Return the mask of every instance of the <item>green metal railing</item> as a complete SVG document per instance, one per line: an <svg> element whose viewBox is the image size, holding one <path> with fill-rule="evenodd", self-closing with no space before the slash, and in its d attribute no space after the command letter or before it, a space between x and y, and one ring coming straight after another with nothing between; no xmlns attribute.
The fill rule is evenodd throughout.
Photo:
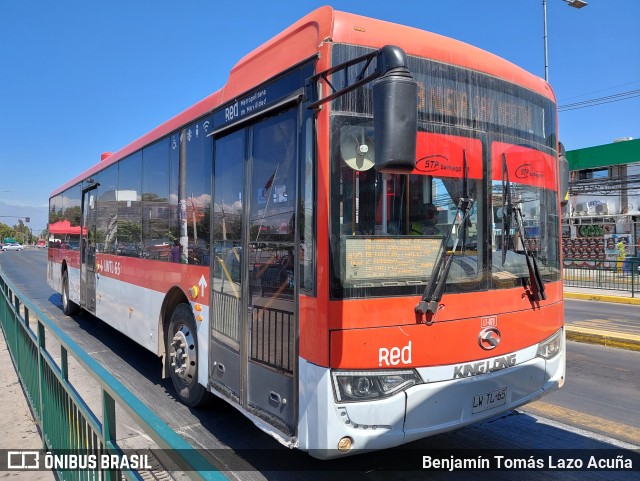
<svg viewBox="0 0 640 481"><path fill-rule="evenodd" d="M631 257L628 257L623 260L617 261L588 261L580 259L564 259L564 285L568 287L577 287L625 291L631 292L631 298L640 291L640 259Z"/></svg>
<svg viewBox="0 0 640 481"><path fill-rule="evenodd" d="M168 453L172 467L185 473L192 479L209 480L228 480L208 460L171 429L162 420L74 342L69 336L18 291L0 270L0 322L11 357L41 432L45 451L74 453L87 455L99 453L124 456L125 452L116 441L116 405L124 411L154 442L163 453ZM102 412L96 415L78 393L69 379L69 357L73 357L100 386ZM102 470L98 464L94 469L56 469L59 478L65 480L112 480L121 479L138 480L143 478L141 472L131 469ZM47 335L53 336L60 345L60 360L59 365L46 347Z"/></svg>

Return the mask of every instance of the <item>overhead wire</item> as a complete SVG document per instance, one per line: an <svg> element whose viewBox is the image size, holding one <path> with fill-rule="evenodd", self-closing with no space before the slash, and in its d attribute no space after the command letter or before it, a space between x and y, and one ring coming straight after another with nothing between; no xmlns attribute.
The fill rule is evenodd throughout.
<svg viewBox="0 0 640 481"><path fill-rule="evenodd" d="M584 97L588 95L614 89L625 86L637 83L640 83L640 79L616 85L606 88L588 92L570 97L559 100L559 102L562 102L570 100L581 97Z"/></svg>
<svg viewBox="0 0 640 481"><path fill-rule="evenodd" d="M558 110L559 112L579 109L594 106L630 99L640 96L640 89L639 89L629 91L611 95L568 104L558 106Z"/></svg>

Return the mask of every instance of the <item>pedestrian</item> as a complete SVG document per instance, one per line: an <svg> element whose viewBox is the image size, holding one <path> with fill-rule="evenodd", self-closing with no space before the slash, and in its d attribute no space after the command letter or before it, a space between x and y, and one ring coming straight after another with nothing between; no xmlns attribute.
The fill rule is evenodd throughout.
<svg viewBox="0 0 640 481"><path fill-rule="evenodd" d="M181 252L180 244L178 239L176 239L175 241L174 239L174 244L171 249L171 258L172 262L176 263L180 263Z"/></svg>

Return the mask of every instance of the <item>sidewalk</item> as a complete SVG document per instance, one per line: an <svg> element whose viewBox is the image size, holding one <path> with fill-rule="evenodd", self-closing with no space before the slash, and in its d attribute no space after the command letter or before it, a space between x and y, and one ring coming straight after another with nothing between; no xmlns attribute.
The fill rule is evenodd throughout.
<svg viewBox="0 0 640 481"><path fill-rule="evenodd" d="M608 321L604 330L599 320L595 319L591 321L581 321L579 326L565 323L567 339L582 342L640 351L640 327L637 334L627 332L623 329L617 329L616 321ZM631 297L631 292L625 291L572 287L564 287L564 299L574 299L617 303L638 306L640 305L640 297ZM640 321L640 307L639 306L636 318Z"/></svg>
<svg viewBox="0 0 640 481"><path fill-rule="evenodd" d="M0 365L4 367L0 371L0 405L2 409L0 413L0 450L37 450L42 449L42 441L35 421L27 403L25 394L22 388L12 362L4 337L4 333L0 330ZM0 478L9 478L13 481L30 481L34 480L51 481L56 479L52 471L6 471L0 472ZM4 466L7 460L2 460Z"/></svg>
<svg viewBox="0 0 640 481"><path fill-rule="evenodd" d="M591 300L598 301L618 303L636 305L640 305L640 293L636 293L636 297L631 297L631 292L629 291L599 289L575 287L570 287L564 286L564 297L571 299Z"/></svg>

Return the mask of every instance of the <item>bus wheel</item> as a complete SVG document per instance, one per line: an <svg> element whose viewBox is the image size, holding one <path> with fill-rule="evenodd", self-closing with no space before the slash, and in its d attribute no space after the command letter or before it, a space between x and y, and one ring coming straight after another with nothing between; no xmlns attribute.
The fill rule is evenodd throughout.
<svg viewBox="0 0 640 481"><path fill-rule="evenodd" d="M67 270L64 270L62 280L62 303L63 313L68 316L70 316L78 312L78 306L69 299L69 285L68 274Z"/></svg>
<svg viewBox="0 0 640 481"><path fill-rule="evenodd" d="M191 308L188 304L178 304L171 317L166 339L167 353L167 360L172 381L177 394L181 401L188 406L195 407L204 401L205 388L197 382L198 369L197 358L197 332L196 325Z"/></svg>

